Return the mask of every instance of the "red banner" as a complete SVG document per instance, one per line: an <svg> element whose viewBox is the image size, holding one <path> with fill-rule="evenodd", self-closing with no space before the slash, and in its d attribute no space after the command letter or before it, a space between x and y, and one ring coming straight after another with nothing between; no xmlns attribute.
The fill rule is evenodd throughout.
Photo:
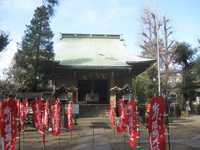
<svg viewBox="0 0 200 150"><path fill-rule="evenodd" d="M21 101L17 101L18 117L20 118L21 131L23 131L23 106Z"/></svg>
<svg viewBox="0 0 200 150"><path fill-rule="evenodd" d="M130 146L136 147L135 142L137 135L137 121L136 106L136 102L134 101L130 101L128 104L127 110L126 113L126 124L128 129L128 133L129 139L130 140L129 143Z"/></svg>
<svg viewBox="0 0 200 150"><path fill-rule="evenodd" d="M71 110L72 112L71 104L71 100L68 105L67 112L66 112L68 120L68 129L70 129L74 126L73 125L71 121Z"/></svg>
<svg viewBox="0 0 200 150"><path fill-rule="evenodd" d="M110 103L110 108L109 117L111 124L112 127L114 127L115 122L114 118L115 119L114 115L113 104L113 100L111 100Z"/></svg>
<svg viewBox="0 0 200 150"><path fill-rule="evenodd" d="M125 131L125 108L124 101L123 100L119 100L118 103L119 104L118 108L119 116L119 120L117 122L117 131L120 133L124 133Z"/></svg>
<svg viewBox="0 0 200 150"><path fill-rule="evenodd" d="M150 111L148 127L149 129L149 149L151 150L155 150L159 149L162 150L166 150L165 135L164 136L165 131L163 123L163 117L165 109L164 98L161 96L155 96L157 97L153 97L150 102Z"/></svg>
<svg viewBox="0 0 200 150"><path fill-rule="evenodd" d="M32 110L33 110L34 124L36 128L42 136L42 138L44 146L45 146L45 134L43 130L42 117L42 100L40 99L36 99L38 100L34 100L31 102Z"/></svg>
<svg viewBox="0 0 200 150"><path fill-rule="evenodd" d="M25 119L27 119L27 115L28 105L28 100L25 99L23 100L24 108Z"/></svg>
<svg viewBox="0 0 200 150"><path fill-rule="evenodd" d="M16 121L17 115L17 111L16 102L12 100L11 100L4 104L3 103L2 109L3 107L1 122L2 122L1 125L2 125L1 132L2 146L2 150L12 150L16 149L14 148L17 135L17 119Z"/></svg>
<svg viewBox="0 0 200 150"><path fill-rule="evenodd" d="M59 124L60 120L59 107L59 102L57 101L55 102L54 102L52 110L52 135L57 136L59 136Z"/></svg>
<svg viewBox="0 0 200 150"><path fill-rule="evenodd" d="M49 101L47 100L44 105L43 112L43 121L45 122L43 122L45 127L49 126L48 125L48 111Z"/></svg>

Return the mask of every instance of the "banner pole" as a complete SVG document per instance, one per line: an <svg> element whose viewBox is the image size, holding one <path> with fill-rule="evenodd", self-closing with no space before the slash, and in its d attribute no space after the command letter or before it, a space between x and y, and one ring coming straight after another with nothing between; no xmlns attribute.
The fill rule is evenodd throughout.
<svg viewBox="0 0 200 150"><path fill-rule="evenodd" d="M22 150L24 147L24 130L25 130L24 126L23 127L23 146ZM23 116L23 125L24 125L24 120L25 115L24 115ZM22 105L23 107L23 113L25 114L24 111L24 105ZM23 101L23 100L22 99L22 101Z"/></svg>
<svg viewBox="0 0 200 150"><path fill-rule="evenodd" d="M124 148L126 148L125 141L125 131L124 134Z"/></svg>
<svg viewBox="0 0 200 150"><path fill-rule="evenodd" d="M72 114L71 112L70 117L71 123L72 125L72 118L73 120ZM73 126L70 130L71 130L71 141L72 139L72 130ZM72 107L70 108L71 110L72 113ZM70 100L70 102L71 102L71 101Z"/></svg>
<svg viewBox="0 0 200 150"><path fill-rule="evenodd" d="M113 107L114 117L114 128L113 126L114 132L114 139L115 137L115 117L116 115Z"/></svg>
<svg viewBox="0 0 200 150"><path fill-rule="evenodd" d="M114 139L115 137L115 132L116 126L115 124L113 130L114 128ZM116 119L117 118L114 118L114 122L116 125L116 121L115 123Z"/></svg>
<svg viewBox="0 0 200 150"><path fill-rule="evenodd" d="M136 76L135 75L133 76L134 80L134 84L135 96L134 100L135 98L136 105L137 106L136 111L137 115L136 113L137 117L137 137L135 138L138 138L138 144L137 148L140 150L140 135L139 122L139 100L136 99L137 97L136 84Z"/></svg>
<svg viewBox="0 0 200 150"><path fill-rule="evenodd" d="M71 130L71 141L72 139L72 128Z"/></svg>
<svg viewBox="0 0 200 150"><path fill-rule="evenodd" d="M44 137L44 144L46 142L45 139L46 138L45 135L45 131L44 120L43 121L43 125ZM44 146L44 150L45 150L45 144Z"/></svg>
<svg viewBox="0 0 200 150"><path fill-rule="evenodd" d="M19 133L19 145L18 149L20 150L20 129L21 125L20 124L20 100L18 100L19 102L19 129L18 127Z"/></svg>
<svg viewBox="0 0 200 150"><path fill-rule="evenodd" d="M60 147L60 127L59 127L59 147ZM59 120L60 121L60 120ZM60 125L59 125L60 126Z"/></svg>
<svg viewBox="0 0 200 150"><path fill-rule="evenodd" d="M94 150L94 126L93 128L93 150Z"/></svg>
<svg viewBox="0 0 200 150"><path fill-rule="evenodd" d="M60 130L59 132L59 148L60 146Z"/></svg>
<svg viewBox="0 0 200 150"><path fill-rule="evenodd" d="M23 133L23 147L22 150L24 147L24 130Z"/></svg>
<svg viewBox="0 0 200 150"><path fill-rule="evenodd" d="M45 116L44 118L45 114L45 108L44 110L45 106L45 100L41 98L43 107L42 106L41 114L42 112L42 117L43 123L42 121L42 126L44 133L44 150L45 150L45 141L46 143L45 138Z"/></svg>
<svg viewBox="0 0 200 150"><path fill-rule="evenodd" d="M62 110L61 111L62 107L62 104L60 109L60 99L58 99L59 105L59 149L60 147L60 131L61 127L60 129L61 123L60 125L61 122L60 117L60 113Z"/></svg>
<svg viewBox="0 0 200 150"><path fill-rule="evenodd" d="M47 116L48 114L48 125L47 130L48 128L47 133L47 138L48 136L50 124L50 119L51 109L51 105L48 106L49 107L50 106L50 109L47 109L47 114L48 112ZM51 116L51 118L52 118L52 117Z"/></svg>
<svg viewBox="0 0 200 150"><path fill-rule="evenodd" d="M139 101L135 99L137 106L137 130L138 144L138 149L140 150L140 134L139 121Z"/></svg>
<svg viewBox="0 0 200 150"><path fill-rule="evenodd" d="M168 118L169 114L168 107L167 98L169 94L168 93L166 97L165 95L165 115L166 113L165 118L166 122L165 120L165 125L167 126L168 138L168 144L169 150L170 150L170 140L169 127L169 119L168 121L169 117Z"/></svg>

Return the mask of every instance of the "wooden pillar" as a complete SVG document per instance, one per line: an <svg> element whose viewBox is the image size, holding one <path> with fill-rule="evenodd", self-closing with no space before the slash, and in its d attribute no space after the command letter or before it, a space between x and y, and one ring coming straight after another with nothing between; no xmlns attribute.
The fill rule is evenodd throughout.
<svg viewBox="0 0 200 150"><path fill-rule="evenodd" d="M114 73L112 70L110 78L110 89L114 87L115 86L114 79ZM113 104L115 108L116 101L114 99L114 91L111 91L110 94L110 100L113 100ZM109 101L109 103L110 103L110 102Z"/></svg>
<svg viewBox="0 0 200 150"><path fill-rule="evenodd" d="M78 89L76 92L76 103L78 103Z"/></svg>

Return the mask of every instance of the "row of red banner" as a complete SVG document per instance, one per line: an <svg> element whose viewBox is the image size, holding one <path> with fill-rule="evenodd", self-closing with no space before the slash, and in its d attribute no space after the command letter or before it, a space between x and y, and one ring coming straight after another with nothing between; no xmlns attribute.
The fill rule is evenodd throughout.
<svg viewBox="0 0 200 150"><path fill-rule="evenodd" d="M27 100L23 100L25 110L23 111L23 106L21 101L16 101L8 99L6 100L0 100L0 125L1 131L2 145L2 149L5 150L14 150L14 147L17 135L17 117L19 117L21 127L21 131L23 131L23 112L26 112L25 113L25 120L27 116L28 102ZM43 108L42 107L42 99L32 100L31 104L33 112L34 124L37 129L39 132L41 134L44 146L45 146L45 133L43 129L43 126L47 127L48 125L48 111L49 101L46 101ZM59 109L59 102L57 101L53 103L52 114L52 135L57 136L59 136L59 124L60 120ZM71 103L70 101L66 112L66 113L68 120L68 129L71 129L73 125L72 126L71 117Z"/></svg>
<svg viewBox="0 0 200 150"><path fill-rule="evenodd" d="M164 98L161 96L156 96L158 97L153 97L150 102L150 110L148 126L149 128L149 149L151 150L155 150L160 149L164 150L166 149L164 124L163 123L163 118L165 109ZM130 142L129 140L129 145L133 146L131 147L136 147L135 143L137 136L137 117L136 106L136 102L133 100L129 102L127 107L126 114L125 113L125 109L124 100L119 100L118 102L118 106L119 118L116 124L118 133L125 133L125 124L127 125L128 135ZM110 104L110 108L109 117L111 122L111 126L114 127L115 123L115 118L114 114L113 101L111 100Z"/></svg>

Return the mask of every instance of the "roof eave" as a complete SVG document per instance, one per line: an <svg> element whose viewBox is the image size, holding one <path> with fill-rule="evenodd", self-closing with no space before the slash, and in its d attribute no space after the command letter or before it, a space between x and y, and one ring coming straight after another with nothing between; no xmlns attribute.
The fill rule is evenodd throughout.
<svg viewBox="0 0 200 150"><path fill-rule="evenodd" d="M96 70L97 69L104 70L109 69L124 70L130 70L131 66L127 65L128 66L83 66L69 65L60 65L60 66L65 68L68 69L81 69L79 70L84 69L92 69Z"/></svg>
<svg viewBox="0 0 200 150"><path fill-rule="evenodd" d="M127 61L125 62L129 65L142 64L152 64L156 62L156 60L154 59L147 59L149 60L139 61Z"/></svg>
<svg viewBox="0 0 200 150"><path fill-rule="evenodd" d="M139 75L140 74L150 67L152 64L156 62L156 60L152 59L151 60L141 61L136 61L138 62L134 61L126 61L127 63L128 64L132 66L132 69L131 74L135 76Z"/></svg>

